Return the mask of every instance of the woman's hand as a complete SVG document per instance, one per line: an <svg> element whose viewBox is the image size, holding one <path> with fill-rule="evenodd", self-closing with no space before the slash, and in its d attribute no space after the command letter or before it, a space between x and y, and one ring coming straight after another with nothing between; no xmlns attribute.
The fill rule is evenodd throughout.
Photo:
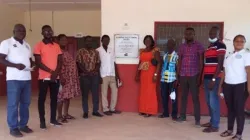
<svg viewBox="0 0 250 140"><path fill-rule="evenodd" d="M249 82L247 86L248 94L250 94L250 84Z"/></svg>
<svg viewBox="0 0 250 140"><path fill-rule="evenodd" d="M157 80L157 76L155 74L153 77L153 81L155 84Z"/></svg>
<svg viewBox="0 0 250 140"><path fill-rule="evenodd" d="M139 74L136 74L135 79L136 82L140 82L140 78Z"/></svg>

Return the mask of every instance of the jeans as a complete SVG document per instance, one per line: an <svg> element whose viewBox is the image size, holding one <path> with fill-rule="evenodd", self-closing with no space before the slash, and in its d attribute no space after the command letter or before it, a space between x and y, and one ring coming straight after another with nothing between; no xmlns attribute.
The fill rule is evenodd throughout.
<svg viewBox="0 0 250 140"><path fill-rule="evenodd" d="M220 81L222 79L218 78L217 78L215 82L215 84L212 90L211 91L208 87L210 83L213 80L211 79L204 79L204 83L205 93L206 100L209 111L210 118L211 116L210 122L214 128L219 128L220 118L220 103L219 99L218 92Z"/></svg>
<svg viewBox="0 0 250 140"><path fill-rule="evenodd" d="M38 104L38 108L40 120L40 123L45 123L45 102L47 94L48 87L50 90L50 111L51 115L50 118L50 122L52 122L56 121L57 102L57 97L59 90L59 85L60 87L59 80L55 81L43 80L39 80L39 91Z"/></svg>
<svg viewBox="0 0 250 140"><path fill-rule="evenodd" d="M238 135L242 135L244 129L245 119L244 109L246 101L249 95L247 89L247 83L235 84L234 85L225 83L223 85L223 89L225 100L227 106L228 112L228 117L227 115L228 121L228 130L234 131L234 125L236 119L237 126L237 130L236 134Z"/></svg>
<svg viewBox="0 0 250 140"><path fill-rule="evenodd" d="M81 76L80 79L80 83L82 94L82 105L83 111L84 113L88 113L89 109L88 111L88 96L90 91L92 94L93 110L93 112L98 112L99 108L99 93L100 77L97 75L93 75L91 76Z"/></svg>
<svg viewBox="0 0 250 140"><path fill-rule="evenodd" d="M189 92L191 92L192 96L194 111L195 121L198 122L200 121L200 109L199 92L199 87L196 85L198 84L197 81L198 75L194 76L182 76L180 77L180 81L182 93L181 110L180 117L186 119L186 117L187 101Z"/></svg>
<svg viewBox="0 0 250 140"><path fill-rule="evenodd" d="M8 80L10 81L7 81L7 119L8 125L10 129L11 130L15 129L19 127L21 128L27 126L27 125L29 118L29 108L31 100L31 82L30 80L26 81ZM20 122L17 117L20 116ZM19 116L18 114L18 107L19 108Z"/></svg>
<svg viewBox="0 0 250 140"><path fill-rule="evenodd" d="M169 83L163 82L161 82L161 93L163 108L163 114L165 117L169 117L169 109L168 104L169 106L169 101L170 97L169 96L173 90L175 90L176 96L176 100L174 101L172 101L172 118L177 118L178 108L178 104L177 100L178 100L177 94L178 92L176 87L176 89L172 86L174 86L174 82Z"/></svg>

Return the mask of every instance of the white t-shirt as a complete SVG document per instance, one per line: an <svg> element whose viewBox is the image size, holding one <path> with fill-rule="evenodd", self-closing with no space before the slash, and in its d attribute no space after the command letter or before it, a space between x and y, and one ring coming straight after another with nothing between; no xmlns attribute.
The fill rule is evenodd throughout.
<svg viewBox="0 0 250 140"><path fill-rule="evenodd" d="M115 76L115 64L114 66L115 60L115 56L114 52L112 48L108 47L107 51L105 51L105 50L102 46L97 49L98 53L99 52L101 63L100 73L102 78L108 76Z"/></svg>
<svg viewBox="0 0 250 140"><path fill-rule="evenodd" d="M224 65L223 65L225 69L225 83L230 84L238 84L246 82L247 80L246 66L250 66L250 52L244 49L238 52L231 53L227 56L226 56L224 61Z"/></svg>
<svg viewBox="0 0 250 140"><path fill-rule="evenodd" d="M26 68L31 68L30 59L32 57L32 53L30 45L27 42L23 41L23 44L21 44L12 37L10 38L5 40L1 42L0 47L0 54L4 54L7 55L6 58L9 62L16 64L22 64L26 66ZM20 70L17 69L12 67L7 67L6 72L7 72L6 76L6 80L18 80L22 81L31 80L31 75L30 71Z"/></svg>

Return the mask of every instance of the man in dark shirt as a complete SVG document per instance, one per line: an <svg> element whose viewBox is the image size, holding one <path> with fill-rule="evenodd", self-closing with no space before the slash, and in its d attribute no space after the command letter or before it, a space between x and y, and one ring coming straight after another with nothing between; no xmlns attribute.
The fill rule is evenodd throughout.
<svg viewBox="0 0 250 140"><path fill-rule="evenodd" d="M93 111L92 115L95 116L100 117L104 116L98 112L99 108L99 94L100 74L99 75L100 68L100 59L98 51L95 50L92 45L92 37L90 36L86 36L85 39L85 47L81 49L77 52L77 63L80 75L80 84L82 92L82 104L84 115L83 113L83 118L87 119L88 117L88 94L91 90L92 95L93 107Z"/></svg>

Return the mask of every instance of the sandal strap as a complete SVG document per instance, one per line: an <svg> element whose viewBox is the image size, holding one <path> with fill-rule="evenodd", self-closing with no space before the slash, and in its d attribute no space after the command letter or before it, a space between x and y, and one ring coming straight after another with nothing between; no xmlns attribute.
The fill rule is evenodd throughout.
<svg viewBox="0 0 250 140"><path fill-rule="evenodd" d="M231 136L233 132L228 130L224 131L223 134L222 132L220 136L224 137Z"/></svg>

